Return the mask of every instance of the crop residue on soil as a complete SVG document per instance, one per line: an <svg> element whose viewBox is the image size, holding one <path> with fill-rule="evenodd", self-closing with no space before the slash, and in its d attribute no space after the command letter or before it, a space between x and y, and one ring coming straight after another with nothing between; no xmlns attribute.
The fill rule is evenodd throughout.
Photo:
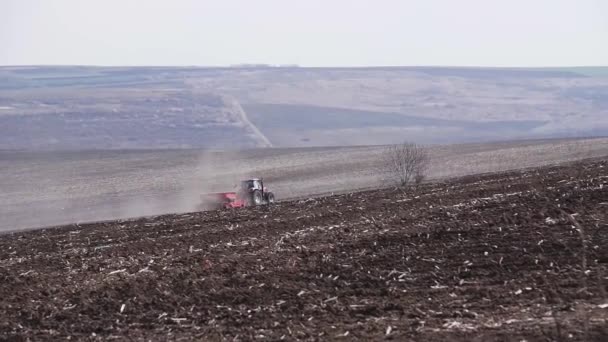
<svg viewBox="0 0 608 342"><path fill-rule="evenodd" d="M22 338L60 340L72 338L158 340L192 339L215 340L324 340L331 339L460 340L605 340L608 336L608 161L590 161L575 165L470 177L424 186L412 191L380 190L283 203L271 207L162 216L13 233L0 236L0 339Z"/></svg>

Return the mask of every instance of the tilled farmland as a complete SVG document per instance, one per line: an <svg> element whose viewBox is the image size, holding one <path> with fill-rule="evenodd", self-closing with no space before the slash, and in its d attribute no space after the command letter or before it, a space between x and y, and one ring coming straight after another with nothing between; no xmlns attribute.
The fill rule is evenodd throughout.
<svg viewBox="0 0 608 342"><path fill-rule="evenodd" d="M425 185L407 191L388 189L280 203L270 207L204 212L68 226L0 235L0 339L13 340L110 340L376 340L386 339L431 341L546 340L608 340L608 160L593 160L570 165L469 177Z"/></svg>

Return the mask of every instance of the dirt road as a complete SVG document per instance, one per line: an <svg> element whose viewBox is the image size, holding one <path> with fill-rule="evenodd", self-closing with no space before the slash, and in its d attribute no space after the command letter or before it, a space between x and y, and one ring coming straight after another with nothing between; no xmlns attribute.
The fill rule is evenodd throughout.
<svg viewBox="0 0 608 342"><path fill-rule="evenodd" d="M64 340L68 338L159 340L199 339L208 340L379 340L384 339L430 341L439 340L469 341L508 340L604 340L608 339L608 160L595 161L569 166L469 177L424 186L409 192L382 190L281 203L274 207L161 216L14 233L0 236L0 339Z"/></svg>

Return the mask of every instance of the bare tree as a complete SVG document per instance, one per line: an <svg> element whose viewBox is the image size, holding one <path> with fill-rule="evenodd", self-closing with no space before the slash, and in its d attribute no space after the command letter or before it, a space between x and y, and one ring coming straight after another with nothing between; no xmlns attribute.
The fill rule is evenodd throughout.
<svg viewBox="0 0 608 342"><path fill-rule="evenodd" d="M406 187L412 183L419 184L425 179L426 173L430 159L427 150L423 147L414 143L409 142L405 142L401 144L388 146L383 153L381 161L379 165L384 176L384 180L402 187Z"/></svg>

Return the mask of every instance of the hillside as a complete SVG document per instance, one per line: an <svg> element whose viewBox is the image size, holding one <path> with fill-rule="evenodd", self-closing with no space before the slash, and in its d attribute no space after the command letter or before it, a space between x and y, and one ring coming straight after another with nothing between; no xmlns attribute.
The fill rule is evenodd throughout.
<svg viewBox="0 0 608 342"><path fill-rule="evenodd" d="M426 143L480 142L511 139L592 136L608 135L608 77L605 68L530 69L419 67L371 68L308 68L286 67L200 68L170 67L0 67L0 149L88 149L229 147L233 148L274 146L284 147L355 145L394 143L406 139Z"/></svg>
<svg viewBox="0 0 608 342"><path fill-rule="evenodd" d="M425 185L411 192L379 190L280 203L276 206L164 216L80 225L0 235L0 338L23 340L109 339L132 340L369 340L460 341L555 340L604 341L608 338L607 272L608 258L607 161L603 159L570 165L463 178Z"/></svg>
<svg viewBox="0 0 608 342"><path fill-rule="evenodd" d="M201 193L228 190L242 178L263 176L280 200L384 186L378 174L379 157L385 147L379 146L357 147L291 148L270 148L224 151L213 151L197 149L167 150L129 150L38 152L0 151L0 231L71 223L193 211L199 203ZM598 139L513 141L496 143L433 146L430 150L431 160L428 178L434 180L473 174L547 165L608 155L608 138Z"/></svg>

